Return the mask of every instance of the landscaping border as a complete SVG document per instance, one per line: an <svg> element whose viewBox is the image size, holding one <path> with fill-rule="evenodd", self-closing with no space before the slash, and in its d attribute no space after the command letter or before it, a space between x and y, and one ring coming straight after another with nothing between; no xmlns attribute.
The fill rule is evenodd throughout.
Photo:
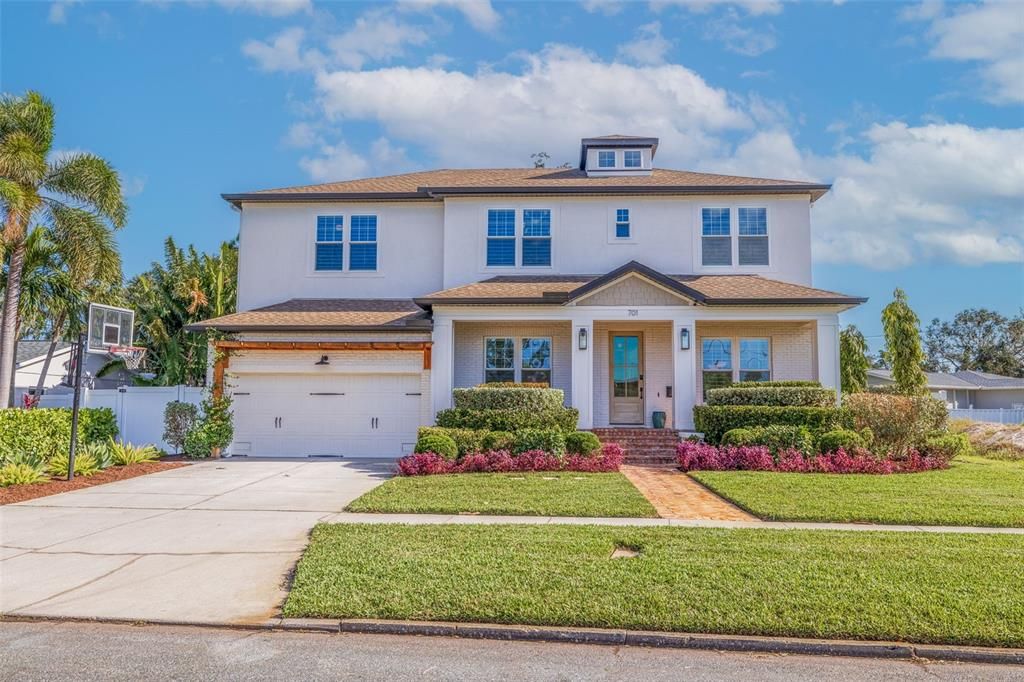
<svg viewBox="0 0 1024 682"><path fill-rule="evenodd" d="M369 634L406 635L513 641L533 641L600 645L687 649L755 653L945 661L950 662L1024 666L1024 650L946 645L922 645L904 642L813 639L607 629L401 620L272 618L259 622L226 623L222 622L101 618L56 618L0 615L0 621L45 622L92 622L131 625L166 625L246 630L283 631L329 634Z"/></svg>

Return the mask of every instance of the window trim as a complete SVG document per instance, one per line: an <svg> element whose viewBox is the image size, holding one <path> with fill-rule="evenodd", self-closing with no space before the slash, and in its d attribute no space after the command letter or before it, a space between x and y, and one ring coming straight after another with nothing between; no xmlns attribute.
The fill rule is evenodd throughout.
<svg viewBox="0 0 1024 682"><path fill-rule="evenodd" d="M314 223L313 257L312 268L315 273L320 274L332 274L343 273L345 270L345 250L344 246L345 222L343 214L317 214ZM340 262L338 268L318 268L318 254L320 245L337 245L340 250ZM338 223L333 229L340 229L340 239L320 240L320 222L321 218L326 218L337 219Z"/></svg>
<svg viewBox="0 0 1024 682"><path fill-rule="evenodd" d="M512 376L511 381L515 382L516 372L516 352L517 346L516 341L516 337L510 336L485 336L483 339L483 383L488 383L487 378L488 371L499 372L512 372ZM493 340L505 340L509 341L513 351L512 356L512 368L498 368L488 367L488 359L487 344Z"/></svg>
<svg viewBox="0 0 1024 682"><path fill-rule="evenodd" d="M736 351L737 355L736 370L736 381L744 380L740 377L744 371L759 372L766 371L768 375L765 381L771 381L773 373L772 342L770 335L766 337L756 336L748 336L744 337L736 337L737 343ZM742 341L764 341L767 345L767 354L768 366L767 370L753 369L744 370L742 366L743 359L742 350Z"/></svg>
<svg viewBox="0 0 1024 682"><path fill-rule="evenodd" d="M619 241L627 241L632 239L632 218L630 208L615 208L614 234L615 239ZM620 236L619 232L619 226L625 226L625 234ZM624 210L625 214L625 218L623 221L621 214Z"/></svg>
<svg viewBox="0 0 1024 682"><path fill-rule="evenodd" d="M382 211L357 212L356 215L375 215L377 224L377 261L375 270L350 270L349 265L349 252L350 240L344 239L351 236L348 231L351 224L350 219L352 214L337 212L313 212L313 239L307 242L307 266L305 278L381 278L385 276L384 270L385 258L382 235L386 232L385 215ZM317 242L316 225L317 218L326 215L341 215L349 220L343 223L342 246L342 269L322 270L316 269L316 246Z"/></svg>
<svg viewBox="0 0 1024 682"><path fill-rule="evenodd" d="M621 168L625 170L638 170L643 169L643 151L640 149L626 149L622 151L622 164ZM639 155L638 164L634 166L628 165L627 160L627 154L635 153Z"/></svg>
<svg viewBox="0 0 1024 682"><path fill-rule="evenodd" d="M374 273L378 271L380 267L380 252L379 239L380 235L379 224L379 215L370 213L361 213L349 215L349 236L348 247L347 271L354 273ZM372 244L375 246L374 257L374 269L352 268L352 247L357 244ZM366 240L356 240L353 225L353 219L357 218L370 217L374 218L374 240L370 241Z"/></svg>
<svg viewBox="0 0 1024 682"><path fill-rule="evenodd" d="M597 151L597 168L606 170L610 169L614 169L618 167L618 155L615 150L599 149ZM601 162L601 154L610 154L612 161L611 165L603 165Z"/></svg>
<svg viewBox="0 0 1024 682"><path fill-rule="evenodd" d="M736 214L736 246L735 250L736 260L736 266L743 268L766 268L770 267L772 263L771 242L771 230L768 206L750 205L737 204L735 208ZM767 240L767 248L768 262L764 264L741 264L739 258L740 251L739 247L741 240L746 238L754 238L758 239L763 238ZM740 211L744 209L751 210L763 210L765 215L765 235L742 235L740 232Z"/></svg>
<svg viewBox="0 0 1024 682"><path fill-rule="evenodd" d="M706 372L729 373L731 383L741 381L742 364L741 341L766 341L768 345L768 370L745 370L749 371L767 371L768 375L766 381L773 380L774 373L773 340L771 336L737 336L706 336L699 339L701 357L699 367L701 374L701 401L704 403L707 389L703 379ZM730 345L730 369L726 370L704 369L704 345L705 341L728 341Z"/></svg>
<svg viewBox="0 0 1024 682"><path fill-rule="evenodd" d="M480 240L478 244L479 272L482 274L500 272L508 273L519 272L554 272L557 255L557 243L554 238L558 230L559 213L553 206L546 204L531 204L520 204L513 207L507 205L482 206L478 219L478 224L482 224L482 228L478 233ZM524 210L541 210L550 212L550 228L548 237L524 237L528 239L548 239L550 243L550 265L524 265L522 259L523 242L525 229L524 222ZM487 265L487 244L489 239L502 239L515 240L514 250L515 254L513 265ZM509 210L514 212L514 237L488 237L489 212L494 210Z"/></svg>
<svg viewBox="0 0 1024 682"><path fill-rule="evenodd" d="M554 350L553 337L549 336L524 336L519 337L518 354L518 377L517 381L523 382L523 371L545 371L549 374L547 382L550 388L553 379L554 363ZM523 362L524 342L528 340L545 340L548 344L548 367L544 369L527 368L523 366Z"/></svg>
<svg viewBox="0 0 1024 682"><path fill-rule="evenodd" d="M745 201L736 202L708 203L695 204L694 218L694 271L722 272L727 269L742 272L772 272L776 270L774 258L772 215L773 208L769 202ZM739 265L739 212L741 208L765 209L766 233L768 240L768 265ZM704 265L703 209L730 209L730 265Z"/></svg>
<svg viewBox="0 0 1024 682"><path fill-rule="evenodd" d="M484 267L489 270L500 269L508 270L517 268L519 265L518 245L519 235L519 209L508 207L486 207L484 211L484 248L483 259ZM513 246L513 255L512 264L507 264L491 265L488 260L488 254L489 244L492 239L495 240L507 240L512 242ZM489 232L490 214L494 211L511 211L513 215L513 234L510 236L491 236Z"/></svg>
<svg viewBox="0 0 1024 682"><path fill-rule="evenodd" d="M553 212L551 208L527 207L521 208L521 227L518 248L519 253L518 258L520 267L529 269L550 268L553 266L553 243L552 239L553 231ZM548 215L548 232L547 236L526 236L526 228L525 213L528 211L546 211ZM546 264L527 264L525 261L525 245L527 239L535 241L547 240L548 244L548 252L549 262Z"/></svg>
<svg viewBox="0 0 1024 682"><path fill-rule="evenodd" d="M555 360L555 350L554 337L549 335L503 335L499 336L483 336L482 341L483 362L482 367L483 371L482 378L483 383L487 383L487 371L509 371L508 369L488 368L487 343L492 340L511 340L513 349L512 368L512 382L521 382L524 368L522 360L523 346L523 341L529 339L542 339L548 341L549 353L549 366L546 370L549 374L548 383L551 387L554 378ZM532 368L526 368L528 372Z"/></svg>
<svg viewBox="0 0 1024 682"><path fill-rule="evenodd" d="M735 267L736 260L734 240L734 232L733 220L736 213L733 206L726 204L718 205L703 205L698 207L697 218L697 231L699 243L699 262L701 268L721 269ZM705 264L704 259L704 249L705 239L729 240L730 263L726 264ZM724 210L728 212L728 235L705 235L703 231L704 227L703 214L705 210Z"/></svg>

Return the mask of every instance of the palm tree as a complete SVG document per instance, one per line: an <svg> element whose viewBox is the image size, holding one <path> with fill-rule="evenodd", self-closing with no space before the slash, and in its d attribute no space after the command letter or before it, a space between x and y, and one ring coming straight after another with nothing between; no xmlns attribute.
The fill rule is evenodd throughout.
<svg viewBox="0 0 1024 682"><path fill-rule="evenodd" d="M4 295L3 320L0 330L0 406L9 407L13 372L13 361L18 335L19 310L29 227L35 220L53 232L58 242L72 235L94 235L123 227L128 213L117 172L103 158L87 153L75 153L55 157L52 153L54 114L52 104L35 91L21 97L8 95L0 96L0 207L4 213L3 246L8 261L7 280Z"/></svg>

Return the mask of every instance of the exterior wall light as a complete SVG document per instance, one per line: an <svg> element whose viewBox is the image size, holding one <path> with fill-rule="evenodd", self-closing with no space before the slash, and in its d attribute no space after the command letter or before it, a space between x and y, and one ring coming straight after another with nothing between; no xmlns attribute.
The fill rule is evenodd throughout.
<svg viewBox="0 0 1024 682"><path fill-rule="evenodd" d="M588 346L588 333L586 327L581 327L578 331L578 350L587 350Z"/></svg>
<svg viewBox="0 0 1024 682"><path fill-rule="evenodd" d="M682 327L680 330L680 350L690 350L690 331L688 327Z"/></svg>
<svg viewBox="0 0 1024 682"><path fill-rule="evenodd" d="M330 364L329 359L327 355L322 355L319 360L315 364L315 365L320 366L325 366Z"/></svg>

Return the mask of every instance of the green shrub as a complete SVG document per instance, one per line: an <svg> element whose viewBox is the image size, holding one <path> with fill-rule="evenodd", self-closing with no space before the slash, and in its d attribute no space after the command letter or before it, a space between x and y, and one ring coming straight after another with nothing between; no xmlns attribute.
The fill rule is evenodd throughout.
<svg viewBox="0 0 1024 682"><path fill-rule="evenodd" d="M523 429L513 433L513 446L512 451L516 454L532 450L541 450L547 453L560 457L566 453L566 438L562 431L555 429Z"/></svg>
<svg viewBox="0 0 1024 682"><path fill-rule="evenodd" d="M973 450L968 435L963 433L949 433L945 432L932 434L926 437L922 448L924 453L948 461L960 456L972 454Z"/></svg>
<svg viewBox="0 0 1024 682"><path fill-rule="evenodd" d="M504 431L484 431L481 446L483 451L511 451L514 443L514 434Z"/></svg>
<svg viewBox="0 0 1024 682"><path fill-rule="evenodd" d="M594 433L583 431L577 431L565 435L565 446L568 454L591 455L601 450L601 443L598 437Z"/></svg>
<svg viewBox="0 0 1024 682"><path fill-rule="evenodd" d="M923 446L926 438L932 431L944 431L947 413L944 403L930 396L910 396L879 393L862 392L844 396L843 406L849 413L857 430L869 428L874 436L873 448L890 452L897 456L903 455L911 448Z"/></svg>
<svg viewBox="0 0 1024 682"><path fill-rule="evenodd" d="M164 431L162 437L164 441L172 447L175 453L181 452L188 432L194 428L199 416L198 408L194 404L178 401L171 401L166 405L164 413Z"/></svg>
<svg viewBox="0 0 1024 682"><path fill-rule="evenodd" d="M791 426L779 424L773 424L766 426L757 426L741 429L749 432L749 440L744 443L737 443L737 445L760 445L768 447L774 455L784 450L795 449L806 455L814 453L815 438L806 426ZM726 433L734 433L738 429L734 429ZM742 433L740 437L746 437Z"/></svg>
<svg viewBox="0 0 1024 682"><path fill-rule="evenodd" d="M120 443L110 440L110 447L113 463L118 466L125 466L145 462L155 461L160 458L160 453L156 447L152 445L136 446L130 443Z"/></svg>
<svg viewBox="0 0 1024 682"><path fill-rule="evenodd" d="M848 452L858 448L865 448L867 444L861 435L855 431L843 429L839 429L823 433L818 439L817 446L818 451L822 453L831 453L841 449Z"/></svg>
<svg viewBox="0 0 1024 682"><path fill-rule="evenodd" d="M866 447L871 448L875 440L874 433L870 427L864 427L859 430L858 433L864 442Z"/></svg>
<svg viewBox="0 0 1024 682"><path fill-rule="evenodd" d="M834 389L800 386L758 386L750 387L733 385L729 387L708 390L707 405L753 405L776 406L814 406L827 407L836 405L836 393Z"/></svg>
<svg viewBox="0 0 1024 682"><path fill-rule="evenodd" d="M477 388L458 388L453 390L453 403L455 408L470 410L513 410L546 411L564 408L564 393L561 389L510 387L485 385Z"/></svg>
<svg viewBox="0 0 1024 682"><path fill-rule="evenodd" d="M231 399L227 396L213 397L212 395L201 402L201 417L186 435L183 445L185 455L192 459L201 459L209 456L229 445L233 438L233 428L231 407Z"/></svg>
<svg viewBox="0 0 1024 682"><path fill-rule="evenodd" d="M489 382L487 383L477 384L475 388L489 389L500 388L517 388L540 389L545 389L550 387L549 383L545 382Z"/></svg>
<svg viewBox="0 0 1024 682"><path fill-rule="evenodd" d="M468 454L483 451L483 440L488 431L475 430L462 428L424 427L420 427L418 431L418 439L431 435L442 435L450 437L456 444L459 459Z"/></svg>
<svg viewBox="0 0 1024 682"><path fill-rule="evenodd" d="M418 440L414 449L414 453L421 453L430 452L441 456L449 460L454 461L458 459L459 454L455 441L449 436L442 434L431 434L423 437Z"/></svg>
<svg viewBox="0 0 1024 682"><path fill-rule="evenodd" d="M844 410L834 407L780 407L741 405L699 405L694 407L694 417L696 430L703 433L706 441L713 444L719 444L725 432L736 428L774 425L801 426L805 427L813 434L836 429L849 427L851 423L848 415Z"/></svg>
<svg viewBox="0 0 1024 682"><path fill-rule="evenodd" d="M457 408L446 409L437 413L435 421L437 425L446 428L461 428L513 432L528 428L541 429L558 429L564 433L575 431L578 423L578 409L560 407L560 408L537 411L523 409L509 410L502 409L472 410Z"/></svg>
<svg viewBox="0 0 1024 682"><path fill-rule="evenodd" d="M86 444L78 448L78 452L86 453L96 461L98 468L102 470L114 465L112 445L114 441L98 441Z"/></svg>
<svg viewBox="0 0 1024 682"><path fill-rule="evenodd" d="M75 476L89 476L97 473L100 469L99 465L95 458L87 451L76 449L74 472ZM69 462L69 452L63 452L55 455L50 458L47 465L48 474L58 478L66 478L68 474Z"/></svg>
<svg viewBox="0 0 1024 682"><path fill-rule="evenodd" d="M751 445L754 441L754 432L751 428L740 427L728 431L723 434L721 441L722 445L738 446Z"/></svg>
<svg viewBox="0 0 1024 682"><path fill-rule="evenodd" d="M731 388L757 388L780 387L821 387L820 382L811 380L779 380L775 381L744 381L736 382L730 385Z"/></svg>
<svg viewBox="0 0 1024 682"><path fill-rule="evenodd" d="M23 463L8 463L0 466L0 488L16 485L25 485L46 482L49 478L46 473L45 468L41 465L34 465Z"/></svg>
<svg viewBox="0 0 1024 682"><path fill-rule="evenodd" d="M5 453L5 457L17 454L31 454L46 460L58 453L67 453L70 447L71 419L71 410L67 408L51 408L17 409L0 409L0 453ZM108 408L82 408L79 413L78 436L79 446L117 436L116 420L113 411Z"/></svg>

